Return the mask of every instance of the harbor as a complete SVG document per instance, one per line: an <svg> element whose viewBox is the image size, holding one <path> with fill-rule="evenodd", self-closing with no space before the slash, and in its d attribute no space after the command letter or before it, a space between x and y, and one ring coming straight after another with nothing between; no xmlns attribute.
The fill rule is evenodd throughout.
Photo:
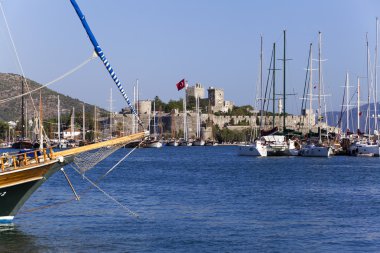
<svg viewBox="0 0 380 253"><path fill-rule="evenodd" d="M379 53L380 1L319 1L313 5L302 1L157 1L88 1L78 0L56 1L16 1L0 1L0 88L0 252L377 252L380 247L379 213L380 209L380 112L378 85Z"/></svg>
<svg viewBox="0 0 380 253"><path fill-rule="evenodd" d="M93 252L95 248L99 251L123 252L127 251L162 252L190 252L199 251L218 252L222 251L231 252L312 252L317 248L329 252L356 251L376 251L379 247L378 233L379 191L377 186L380 179L377 159L342 156L326 159L301 157L297 158L277 157L269 159L236 156L237 146L219 146L198 148L191 147L152 149L139 149L98 185L140 216L134 218L95 188L88 192L89 183L73 170L66 170L81 199L76 202L62 174L54 174L23 207L12 226L0 227L0 251L20 252L26 249L30 251L72 251ZM108 158L94 170L85 174L94 180L100 177L130 149L121 149Z"/></svg>

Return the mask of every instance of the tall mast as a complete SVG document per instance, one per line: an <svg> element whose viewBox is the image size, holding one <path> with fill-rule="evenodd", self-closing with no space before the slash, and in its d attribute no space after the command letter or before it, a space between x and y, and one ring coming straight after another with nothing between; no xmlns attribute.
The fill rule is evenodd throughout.
<svg viewBox="0 0 380 253"><path fill-rule="evenodd" d="M310 43L310 57L309 62L310 70L309 87L309 132L311 131L312 125L312 120L311 116L313 112L312 106L313 104L313 88L312 77L313 69L312 62L313 64L312 55L312 43Z"/></svg>
<svg viewBox="0 0 380 253"><path fill-rule="evenodd" d="M153 121L154 125L153 126L154 130L153 128L154 132L154 138L158 137L157 136L156 129L156 110L155 99L153 102Z"/></svg>
<svg viewBox="0 0 380 253"><path fill-rule="evenodd" d="M43 147L43 118L42 101L42 95L40 91L40 102L39 107L40 110L39 117L40 115L39 120L39 129L40 131L39 130L40 140L40 148L42 151Z"/></svg>
<svg viewBox="0 0 380 253"><path fill-rule="evenodd" d="M345 84L346 88L346 133L349 128L349 75L347 71L346 76L346 80Z"/></svg>
<svg viewBox="0 0 380 253"><path fill-rule="evenodd" d="M60 99L58 94L57 109L57 115L58 113L57 118L58 122L57 126L58 134L58 146L60 149L61 145L61 129L60 125L61 125L60 115L61 117L60 112Z"/></svg>
<svg viewBox="0 0 380 253"><path fill-rule="evenodd" d="M321 136L321 130L319 122L320 122L321 116L321 93L322 79L321 62L321 48L322 44L321 37L321 33L319 30L319 42L318 59L319 57L318 64L319 79L318 96L318 127L319 139L319 143L323 142L322 141Z"/></svg>
<svg viewBox="0 0 380 253"><path fill-rule="evenodd" d="M377 117L378 119L377 110L377 95L378 97L377 88L377 72L378 54L378 27L379 21L377 17L376 18L376 38L375 55L375 61L374 65L375 71L375 86L374 103L374 118L375 124L374 126L377 131L378 131L378 122Z"/></svg>
<svg viewBox="0 0 380 253"><path fill-rule="evenodd" d="M98 141L97 140L97 108L95 105L94 110L94 142Z"/></svg>
<svg viewBox="0 0 380 253"><path fill-rule="evenodd" d="M112 87L110 90L110 117L109 115L110 119L109 117L110 122L109 126L110 136L112 139L112 129L113 131L112 127L113 128L112 120L113 116L112 118L113 111L112 113L113 110L112 105L113 100L112 99Z"/></svg>
<svg viewBox="0 0 380 253"><path fill-rule="evenodd" d="M75 126L75 122L74 124L75 118L75 108L73 107L71 118L71 128L70 126L71 130L71 138L74 139L76 138L74 138L75 128L74 130Z"/></svg>
<svg viewBox="0 0 380 253"><path fill-rule="evenodd" d="M360 79L358 76L357 81L357 91L358 89L357 94L357 129L359 132L360 128Z"/></svg>
<svg viewBox="0 0 380 253"><path fill-rule="evenodd" d="M368 123L367 134L370 135L370 122L371 124L370 115L370 83L369 66L369 48L368 37L368 33L366 34L366 38L367 56L367 78L368 94L367 101L368 105L367 110L367 117Z"/></svg>
<svg viewBox="0 0 380 253"><path fill-rule="evenodd" d="M186 103L186 98L187 84L185 84L185 94L183 102L183 109L184 125L184 140L187 141L187 115L186 110L187 112Z"/></svg>
<svg viewBox="0 0 380 253"><path fill-rule="evenodd" d="M275 65L276 59L276 43L274 43L273 46L273 76L272 74L273 81L272 79L273 87L273 107L272 111L273 113L273 117L272 128L276 127L275 126L275 77L276 63Z"/></svg>
<svg viewBox="0 0 380 253"><path fill-rule="evenodd" d="M85 140L85 105L83 102L83 116L82 131L82 136L84 142Z"/></svg>
<svg viewBox="0 0 380 253"><path fill-rule="evenodd" d="M21 106L21 122L22 136L21 136L23 140L25 137L25 119L24 112L25 114L24 109L25 111L24 106L24 99L25 101L24 96L24 82L22 79L22 88L21 92L22 96L21 99L22 97Z"/></svg>
<svg viewBox="0 0 380 253"><path fill-rule="evenodd" d="M283 132L285 132L286 128L286 114L285 116L286 110L286 100L285 102L286 96L286 30L283 31L284 37L284 41L283 58Z"/></svg>
<svg viewBox="0 0 380 253"><path fill-rule="evenodd" d="M139 118L139 81L140 80L136 79L136 112ZM139 130L139 125L137 124L135 124L136 129L135 132L138 132Z"/></svg>
<svg viewBox="0 0 380 253"><path fill-rule="evenodd" d="M134 84L133 89L133 103L137 111L136 102L136 87ZM134 130L136 130L135 123L135 117L132 117L132 133L133 135L136 131Z"/></svg>
<svg viewBox="0 0 380 253"><path fill-rule="evenodd" d="M260 39L260 45L261 43L260 50L260 97L261 101L260 108L261 108L260 113L260 127L262 130L263 126L262 127L263 119L263 110L264 106L263 105L264 101L263 94L263 37L261 34Z"/></svg>

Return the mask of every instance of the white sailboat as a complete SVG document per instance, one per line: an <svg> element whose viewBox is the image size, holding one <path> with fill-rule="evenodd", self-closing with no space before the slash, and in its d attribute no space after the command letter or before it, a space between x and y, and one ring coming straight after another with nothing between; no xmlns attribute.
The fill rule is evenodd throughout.
<svg viewBox="0 0 380 253"><path fill-rule="evenodd" d="M368 126L367 139L360 139L351 144L348 151L349 155L356 156L372 156L379 157L380 155L380 148L378 143L371 142L370 137L370 123L368 123ZM369 54L368 37L367 40L367 73L368 95L368 105L367 118L369 121L370 115L369 111L370 109L370 92L369 69ZM359 78L358 81L358 100L357 98L358 104L358 130L360 130L360 112L359 114L360 106L360 87ZM377 125L375 122L375 127L376 129ZM376 105L375 103L375 107L376 109ZM377 22L378 24L378 19ZM376 69L375 72L376 74Z"/></svg>
<svg viewBox="0 0 380 253"><path fill-rule="evenodd" d="M318 128L319 140L317 145L312 143L310 143L301 148L300 152L299 150L299 155L306 157L329 157L332 153L332 151L330 147L328 147L322 146L320 123L321 115L320 116L321 110L321 100L320 102L321 96L322 75L321 68L321 32L319 32L319 57L318 62L319 66L318 70L319 74L318 93L318 113L317 120ZM310 77L310 85L309 90L313 90L312 83L312 74ZM310 69L312 69L312 60L310 60L311 64L310 65Z"/></svg>
<svg viewBox="0 0 380 253"><path fill-rule="evenodd" d="M150 148L160 148L164 145L158 140L157 136L157 134L156 127L157 129L156 119L156 115L155 102L154 100L153 107L153 134L152 138L145 143L145 147ZM150 114L149 116L149 131L150 129Z"/></svg>
<svg viewBox="0 0 380 253"><path fill-rule="evenodd" d="M263 140L256 140L255 142L250 144L240 145L238 147L238 155L243 156L259 156L266 157L267 155L267 146Z"/></svg>
<svg viewBox="0 0 380 253"><path fill-rule="evenodd" d="M238 146L238 155L241 156L247 156L266 157L267 155L267 145L265 144L265 140L258 139L250 143L241 145ZM263 107L262 90L263 85L262 81L263 63L263 38L261 35L260 40L261 47L260 54L260 81L259 79L261 98L260 96L261 103L261 107ZM261 115L260 119L261 121L263 117Z"/></svg>
<svg viewBox="0 0 380 253"><path fill-rule="evenodd" d="M199 102L199 97L196 97L196 131L196 140L194 140L192 145L195 146L204 146L205 144L205 142L201 137L200 125L201 121L200 115Z"/></svg>

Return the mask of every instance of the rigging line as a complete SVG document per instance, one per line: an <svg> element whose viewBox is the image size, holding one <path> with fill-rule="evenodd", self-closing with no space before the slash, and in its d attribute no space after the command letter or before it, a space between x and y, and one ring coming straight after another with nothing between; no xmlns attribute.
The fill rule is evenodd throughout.
<svg viewBox="0 0 380 253"><path fill-rule="evenodd" d="M23 80L25 83L28 91L30 90L29 87L27 80L25 77L25 74L22 66L21 63L17 49L14 42L12 34L10 30L6 16L1 1L0 2L0 7L3 17L11 42L17 60L18 66L20 69L22 76ZM30 94L30 99L31 99L34 110L36 112L37 110L32 97Z"/></svg>
<svg viewBox="0 0 380 253"><path fill-rule="evenodd" d="M126 206L121 203L113 197L106 192L93 182L93 181L83 174L81 174L71 163L70 165L77 173L82 175L84 179L86 179L89 183L100 191L106 196L113 201L118 205L124 209L131 215L137 218L139 218L139 215L131 210Z"/></svg>
<svg viewBox="0 0 380 253"><path fill-rule="evenodd" d="M124 98L132 112L135 116L140 126L143 126L143 124L139 117L139 116L131 102L124 89L120 81L105 55L103 51L98 43L87 22L84 15L80 9L78 5L75 0L70 0L72 5L76 12L92 44L97 55L101 60L108 71L111 77L118 88L120 92Z"/></svg>
<svg viewBox="0 0 380 253"><path fill-rule="evenodd" d="M55 83L63 79L77 71L83 67L91 61L96 58L98 57L93 55L87 59L83 62L74 68L65 73L57 78L35 89L19 95L9 98L1 100L0 99L0 104L5 103L10 101L27 95L35 92L46 87Z"/></svg>
<svg viewBox="0 0 380 253"><path fill-rule="evenodd" d="M40 210L54 207L62 205L73 201L77 201L77 199L75 198L70 198L70 199L62 201L57 202L52 204L42 206L21 211L19 214L23 214L32 212ZM131 153L137 149L137 147L135 147L124 157L105 174L95 181L97 183L98 183L117 166L123 160L125 160ZM80 196L82 196L86 194L92 188L90 185L90 187L80 192L79 193ZM144 141L142 141L139 145L143 142ZM77 169L76 172L78 172Z"/></svg>
<svg viewBox="0 0 380 253"><path fill-rule="evenodd" d="M101 181L104 178L110 173L122 162L132 153L144 142L144 140L142 141L135 147L129 152L119 161L110 169L101 177L97 180L97 182Z"/></svg>

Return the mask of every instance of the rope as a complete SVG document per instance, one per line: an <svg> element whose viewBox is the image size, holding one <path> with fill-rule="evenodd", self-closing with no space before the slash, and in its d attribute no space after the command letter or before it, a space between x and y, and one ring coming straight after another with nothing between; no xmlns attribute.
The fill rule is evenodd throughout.
<svg viewBox="0 0 380 253"><path fill-rule="evenodd" d="M113 201L128 212L131 215L137 218L139 217L139 215L131 210L126 206L121 203L113 197L107 193L103 190L91 180L86 176L83 173L82 175L84 179L85 179L93 186L103 193L107 197ZM79 170L78 170L73 166L70 163L70 165L77 173L81 174Z"/></svg>
<svg viewBox="0 0 380 253"><path fill-rule="evenodd" d="M97 57L93 55L87 59L83 62L74 68L65 73L57 78L33 90L27 92L23 94L18 95L13 97L1 100L0 99L0 104L5 103L18 98L28 95L42 89L59 81L63 79L77 71L83 67L91 61Z"/></svg>
<svg viewBox="0 0 380 253"><path fill-rule="evenodd" d="M103 179L111 172L123 161L133 152L137 149L137 147L141 145L142 141L138 146L134 148L129 152L118 162L109 170L107 172L94 182L87 177L78 170L71 164L70 165L72 168L92 185L104 194L118 205L120 206L127 211L130 215L135 217L138 218L139 216L138 214L132 211L126 206L121 203L107 193L98 186L97 184ZM77 200L76 198L72 198L64 201L57 202L53 204L42 206L26 210L19 212L19 214L23 214L32 212L40 210L58 206ZM82 196L84 195L91 189L91 185L90 187L83 191L78 195Z"/></svg>

